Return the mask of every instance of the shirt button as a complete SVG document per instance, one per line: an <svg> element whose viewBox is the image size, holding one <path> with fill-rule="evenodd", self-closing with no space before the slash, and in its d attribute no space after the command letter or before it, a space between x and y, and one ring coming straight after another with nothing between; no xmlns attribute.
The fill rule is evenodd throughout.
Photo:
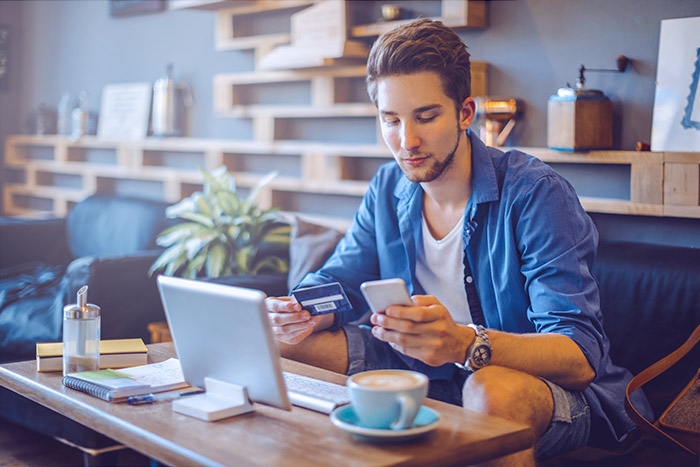
<svg viewBox="0 0 700 467"><path fill-rule="evenodd" d="M473 280L472 276L467 276L466 278L466 282L470 284L474 281Z"/></svg>

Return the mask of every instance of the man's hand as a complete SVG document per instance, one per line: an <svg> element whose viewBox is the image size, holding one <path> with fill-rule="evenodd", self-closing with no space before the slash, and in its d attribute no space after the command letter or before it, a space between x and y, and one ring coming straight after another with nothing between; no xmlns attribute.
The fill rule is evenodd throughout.
<svg viewBox="0 0 700 467"><path fill-rule="evenodd" d="M437 366L447 363L464 362L467 350L475 338L475 334L473 330L465 326L460 326L454 322L448 310L434 296L412 296L414 306L390 306L382 313L372 314L371 321L374 325L372 332L375 337L390 344L393 348L405 355L418 359L432 366Z"/></svg>
<svg viewBox="0 0 700 467"><path fill-rule="evenodd" d="M311 317L308 311L302 309L301 305L292 297L267 297L265 303L273 332L278 341L288 344L297 344L302 341L312 333L318 321L318 317Z"/></svg>

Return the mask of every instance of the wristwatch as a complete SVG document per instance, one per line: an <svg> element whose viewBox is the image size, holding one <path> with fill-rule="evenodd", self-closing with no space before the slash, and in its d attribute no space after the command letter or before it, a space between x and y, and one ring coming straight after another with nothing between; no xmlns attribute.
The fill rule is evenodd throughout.
<svg viewBox="0 0 700 467"><path fill-rule="evenodd" d="M474 341L467 351L464 364L456 363L457 366L467 370L473 372L489 364L492 352L487 330L484 326L472 324L468 324L469 327L475 330L476 334Z"/></svg>

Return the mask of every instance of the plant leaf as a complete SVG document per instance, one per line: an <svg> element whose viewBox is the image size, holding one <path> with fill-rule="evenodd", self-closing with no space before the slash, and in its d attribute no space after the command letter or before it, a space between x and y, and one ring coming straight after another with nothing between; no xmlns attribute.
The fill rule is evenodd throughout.
<svg viewBox="0 0 700 467"><path fill-rule="evenodd" d="M206 264L207 277L219 277L222 271L226 259L227 253L225 246L220 243L216 243L209 249Z"/></svg>
<svg viewBox="0 0 700 467"><path fill-rule="evenodd" d="M217 200L219 205L224 213L230 216L235 217L239 213L241 206L241 201L235 193L227 191L222 191L217 194Z"/></svg>
<svg viewBox="0 0 700 467"><path fill-rule="evenodd" d="M193 198L196 193L192 197L184 199L173 205L167 207L165 211L167 217L172 218L181 217L181 214L186 213L192 213L196 212L196 204L194 198Z"/></svg>
<svg viewBox="0 0 700 467"><path fill-rule="evenodd" d="M197 209L201 215L206 216L210 218L213 216L213 210L211 205L209 199L200 193L194 193L193 197L195 201Z"/></svg>
<svg viewBox="0 0 700 467"><path fill-rule="evenodd" d="M148 275L151 276L156 272L164 268L168 264L175 259L181 254L185 251L185 245L179 244L165 250L156 260L150 268L149 267Z"/></svg>
<svg viewBox="0 0 700 467"><path fill-rule="evenodd" d="M275 178L279 175L279 171L272 171L267 174L261 179L256 184L251 190L246 198L245 205L249 207L253 206L261 190L264 186L268 184Z"/></svg>
<svg viewBox="0 0 700 467"><path fill-rule="evenodd" d="M200 214L194 213L184 212L179 215L181 218L193 221L210 228L214 228L214 222L209 218Z"/></svg>
<svg viewBox="0 0 700 467"><path fill-rule="evenodd" d="M254 275L258 274L263 270L267 269L271 272L288 272L288 263L284 260L278 256L270 255L256 262L250 273L250 274Z"/></svg>
<svg viewBox="0 0 700 467"><path fill-rule="evenodd" d="M249 274L251 270L251 262L254 257L255 253L253 246L248 245L239 249L235 254L235 264L237 268L241 274Z"/></svg>
<svg viewBox="0 0 700 467"><path fill-rule="evenodd" d="M183 241L194 235L200 235L208 230L207 228L197 223L188 222L178 224L167 229L160 233L156 240L156 244L160 246L167 247L179 242Z"/></svg>
<svg viewBox="0 0 700 467"><path fill-rule="evenodd" d="M262 242L275 244L278 245L289 245L290 243L291 226L279 226L269 230L264 234L262 238Z"/></svg>
<svg viewBox="0 0 700 467"><path fill-rule="evenodd" d="M168 276L174 276L178 270L187 260L187 254L183 251L181 254L171 261L170 261L165 269L164 274Z"/></svg>
<svg viewBox="0 0 700 467"><path fill-rule="evenodd" d="M203 248L207 247L209 243L216 239L218 235L215 233L212 234L204 235L191 238L184 242L185 247L187 252L188 259L192 260Z"/></svg>
<svg viewBox="0 0 700 467"><path fill-rule="evenodd" d="M205 249L203 251L190 261L185 271L184 275L185 277L194 279L197 277L197 273L199 272L206 261L207 257L207 253Z"/></svg>

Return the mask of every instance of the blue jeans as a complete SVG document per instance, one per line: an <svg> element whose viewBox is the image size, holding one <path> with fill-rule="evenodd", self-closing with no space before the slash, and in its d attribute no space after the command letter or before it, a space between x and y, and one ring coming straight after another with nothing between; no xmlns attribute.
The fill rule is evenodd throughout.
<svg viewBox="0 0 700 467"><path fill-rule="evenodd" d="M553 393L554 409L550 426L535 444L535 456L541 460L587 445L591 422L590 408L582 392L569 391L549 381L543 379ZM388 344L373 337L369 326L348 324L343 327L348 343L348 375L371 370L392 368L401 369L409 369ZM462 407L462 389L469 374L466 370L457 370L452 380L430 380L428 393L428 397Z"/></svg>

